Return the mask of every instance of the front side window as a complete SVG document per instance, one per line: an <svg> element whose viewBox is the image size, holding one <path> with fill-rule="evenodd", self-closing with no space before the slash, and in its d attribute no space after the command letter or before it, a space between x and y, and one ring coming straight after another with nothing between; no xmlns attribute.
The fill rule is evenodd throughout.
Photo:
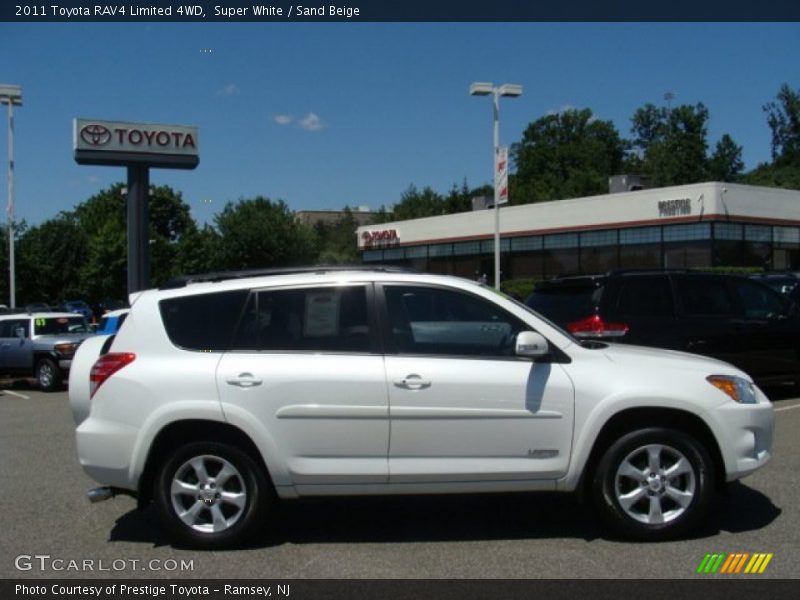
<svg viewBox="0 0 800 600"><path fill-rule="evenodd" d="M493 303L466 293L436 288L391 285L384 288L392 339L399 353L477 357L506 357L514 355L514 344L517 333L528 328L525 324Z"/></svg>
<svg viewBox="0 0 800 600"><path fill-rule="evenodd" d="M365 286L346 286L255 291L250 295L245 313L231 349L248 351L344 352L355 353L368 353L371 349L366 293Z"/></svg>
<svg viewBox="0 0 800 600"><path fill-rule="evenodd" d="M748 318L760 319L777 317L785 312L787 308L787 302L776 292L763 285L746 280L737 280L734 285L743 306L745 315Z"/></svg>

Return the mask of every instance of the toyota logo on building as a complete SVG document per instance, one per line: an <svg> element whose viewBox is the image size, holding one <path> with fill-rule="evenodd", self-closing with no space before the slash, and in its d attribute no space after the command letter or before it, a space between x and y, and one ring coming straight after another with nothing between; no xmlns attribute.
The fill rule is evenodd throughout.
<svg viewBox="0 0 800 600"><path fill-rule="evenodd" d="M107 144L111 139L111 131L107 128L101 125L95 124L91 124L83 127L80 132L81 139L87 144L95 146L101 146Z"/></svg>

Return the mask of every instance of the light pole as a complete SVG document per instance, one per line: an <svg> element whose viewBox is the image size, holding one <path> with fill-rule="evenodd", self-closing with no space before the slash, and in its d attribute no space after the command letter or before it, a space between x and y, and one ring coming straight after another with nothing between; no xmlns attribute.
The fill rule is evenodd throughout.
<svg viewBox="0 0 800 600"><path fill-rule="evenodd" d="M22 97L21 86L0 84L0 104L8 104L8 201L7 210L9 245L9 278L10 308L16 308L15 294L14 219L14 158L13 151L14 147L13 136L14 132L13 107L22 105Z"/></svg>
<svg viewBox="0 0 800 600"><path fill-rule="evenodd" d="M500 144L499 133L499 97L517 97L522 95L522 86L515 84L505 84L498 86L485 82L473 82L469 89L470 95L477 96L493 95L493 142L494 200L495 220L494 227L494 287L500 291L500 224L499 215L500 199L498 185L497 155Z"/></svg>

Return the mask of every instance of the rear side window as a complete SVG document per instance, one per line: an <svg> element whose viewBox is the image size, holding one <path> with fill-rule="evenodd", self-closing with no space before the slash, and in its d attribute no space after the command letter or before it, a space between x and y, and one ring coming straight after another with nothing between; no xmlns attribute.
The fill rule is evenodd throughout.
<svg viewBox="0 0 800 600"><path fill-rule="evenodd" d="M251 294L241 325L232 346L233 350L256 351L339 352L368 353L371 349L366 293L365 286L342 286L258 291Z"/></svg>
<svg viewBox="0 0 800 600"><path fill-rule="evenodd" d="M595 313L603 292L603 285L598 287L591 281L579 282L581 283L547 286L543 286L536 289L526 302L528 306L557 323L563 324L587 318Z"/></svg>
<svg viewBox="0 0 800 600"><path fill-rule="evenodd" d="M674 305L669 280L665 277L635 276L637 277L623 278L617 302L617 313L624 316L639 317L672 317L674 313Z"/></svg>
<svg viewBox="0 0 800 600"><path fill-rule="evenodd" d="M222 292L181 297L163 300L159 303L161 315L168 337L173 344L182 348L199 351L224 351L228 349L248 293L247 289L230 292Z"/></svg>
<svg viewBox="0 0 800 600"><path fill-rule="evenodd" d="M684 312L687 316L735 316L738 312L733 298L728 287L726 279L714 277L678 277L677 282L678 294L682 304Z"/></svg>

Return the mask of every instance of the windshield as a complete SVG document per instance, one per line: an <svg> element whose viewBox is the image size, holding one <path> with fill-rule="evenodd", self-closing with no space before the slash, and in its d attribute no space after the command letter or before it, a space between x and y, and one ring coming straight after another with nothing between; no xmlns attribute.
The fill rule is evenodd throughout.
<svg viewBox="0 0 800 600"><path fill-rule="evenodd" d="M38 318L34 320L34 335L47 335L73 333L88 333L90 330L86 322L84 317L78 315L69 317L60 317Z"/></svg>

